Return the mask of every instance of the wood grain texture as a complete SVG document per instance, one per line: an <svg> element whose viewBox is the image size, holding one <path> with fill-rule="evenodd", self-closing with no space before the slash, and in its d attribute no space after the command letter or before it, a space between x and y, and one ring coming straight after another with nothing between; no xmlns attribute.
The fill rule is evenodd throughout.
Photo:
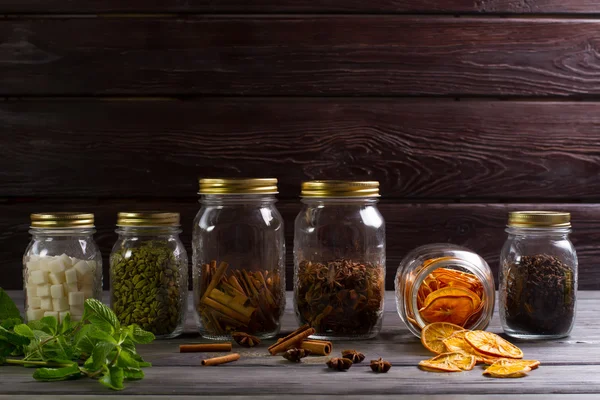
<svg viewBox="0 0 600 400"><path fill-rule="evenodd" d="M324 368L326 357L308 357L301 364L289 363L281 358L269 356L266 349L273 340L268 341L253 349L236 349L243 355L240 361L217 368L203 368L199 366L202 354L182 354L178 352L179 344L202 341L195 331L190 313L184 337L140 346L140 353L154 366L146 370L146 380L129 383L122 394L141 396L169 396L182 400L191 395L216 396L247 396L238 399L286 397L305 399L323 399L325 395L340 395L354 399L367 397L377 399L391 396L414 400L426 398L438 400L459 399L451 395L465 395L467 400L484 397L494 399L514 398L525 399L539 399L536 394L546 394L548 399L569 397L551 397L558 395L580 394L597 396L600 392L600 376L591 372L598 368L597 354L600 344L596 302L600 299L600 292L580 292L578 307L578 317L570 338L560 340L519 343L527 358L537 358L543 364L524 379L514 380L491 379L481 376L482 368L478 366L473 371L457 374L430 373L419 370L415 363L431 356L405 327L395 312L392 292L386 292L386 306L382 333L373 340L334 342L334 354L345 348L356 348L365 354L368 360L382 356L391 361L394 367L386 374L376 375L371 372L366 362L355 365L346 373L335 373ZM95 396L108 393L105 388L90 380L32 384L31 370L17 367L0 367L0 395L26 395L48 400L64 394L86 396L95 400ZM292 292L287 292L288 306L284 317L282 335L297 327L290 304ZM497 333L501 332L496 313L489 330ZM18 304L22 304L23 292L10 293Z"/></svg>
<svg viewBox="0 0 600 400"><path fill-rule="evenodd" d="M259 0L253 1L231 0L131 0L127 1L113 0L98 1L98 0L5 0L0 5L0 13L104 13L127 12L185 12L214 13L230 12L255 13L413 13L513 13L517 14L574 13L589 13L593 14L598 12L598 2L594 0L423 0L373 0L369 1L351 0L326 0L322 1L298 0Z"/></svg>
<svg viewBox="0 0 600 400"><path fill-rule="evenodd" d="M543 96L596 95L600 93L597 52L600 39L596 20L560 19L521 19L384 16L237 16L217 15L180 18L95 18L5 19L0 22L0 64L2 80L0 95L230 95L359 96L435 95L452 96L475 95L514 96Z"/></svg>
<svg viewBox="0 0 600 400"><path fill-rule="evenodd" d="M400 261L412 249L428 243L445 242L463 245L477 252L487 260L497 277L498 254L506 238L504 230L508 211L525 209L566 210L572 212L574 231L572 239L579 256L580 289L595 290L600 289L600 271L597 266L600 255L598 244L600 240L600 207L596 204L552 204L542 205L520 204L412 204L382 203L380 209L386 221L387 247L387 264L386 289L393 289L393 280ZM88 200L58 199L51 201L28 200L8 201L0 207L0 254L1 286L11 289L21 288L22 266L22 256L29 240L28 230L30 213L59 210L79 210L96 213L98 231L96 238L104 256L105 277L108 270L108 256L116 238L114 227L117 211L141 209L150 210L158 209L181 212L183 230L182 239L191 255L191 230L193 219L199 208L193 199L176 201L164 199L148 201L136 200ZM284 217L287 247L287 282L291 290L293 268L292 252L293 244L293 222L301 206L299 201L288 200L278 203L278 207Z"/></svg>
<svg viewBox="0 0 600 400"><path fill-rule="evenodd" d="M302 180L319 179L379 179L384 198L418 201L437 199L476 199L487 202L544 199L559 201L570 199L596 201L600 196L600 102L552 102L454 101L446 99L232 99L228 98L188 101L66 100L0 101L1 144L0 149L0 193L5 196L48 197L193 197L197 190L197 176L276 176L279 180L280 198L297 198Z"/></svg>

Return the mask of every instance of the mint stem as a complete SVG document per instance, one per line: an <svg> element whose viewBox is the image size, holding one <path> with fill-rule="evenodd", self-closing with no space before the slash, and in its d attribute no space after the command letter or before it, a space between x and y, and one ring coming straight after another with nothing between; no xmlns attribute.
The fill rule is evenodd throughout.
<svg viewBox="0 0 600 400"><path fill-rule="evenodd" d="M41 361L30 361L14 359L6 359L5 362L7 364L19 365L30 366L49 367L54 368L58 368L67 367L73 364L70 364L60 363Z"/></svg>

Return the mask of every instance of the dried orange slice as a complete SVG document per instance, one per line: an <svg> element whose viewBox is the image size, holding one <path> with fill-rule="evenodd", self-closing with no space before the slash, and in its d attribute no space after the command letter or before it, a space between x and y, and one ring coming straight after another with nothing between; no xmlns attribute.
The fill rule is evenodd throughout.
<svg viewBox="0 0 600 400"><path fill-rule="evenodd" d="M504 359L500 359L488 367L483 374L499 378L512 378L523 377L530 371L540 365L540 362L536 360L526 360Z"/></svg>
<svg viewBox="0 0 600 400"><path fill-rule="evenodd" d="M419 365L422 369L446 372L455 372L472 370L476 362L475 357L461 353L443 353L430 359L419 362Z"/></svg>
<svg viewBox="0 0 600 400"><path fill-rule="evenodd" d="M473 301L469 296L444 296L435 298L429 305L419 310L422 318L428 323L439 322L447 322L462 326L473 312L475 308Z"/></svg>
<svg viewBox="0 0 600 400"><path fill-rule="evenodd" d="M480 331L470 331L465 334L465 340L479 352L489 356L496 357L512 358L519 359L523 357L523 352L516 346L497 335L490 332L478 330Z"/></svg>
<svg viewBox="0 0 600 400"><path fill-rule="evenodd" d="M465 338L465 334L469 331L467 330L462 331L458 331L448 338L443 340L444 345L445 345L448 352L461 352L465 354L473 355L476 359L477 363L491 364L499 359L498 358L489 356L479 352L468 343Z"/></svg>
<svg viewBox="0 0 600 400"><path fill-rule="evenodd" d="M446 347L442 341L452 336L456 333L464 329L460 326L449 323L440 322L426 325L421 332L421 341L425 348L434 353L439 354L447 352Z"/></svg>
<svg viewBox="0 0 600 400"><path fill-rule="evenodd" d="M481 300L477 294L468 289L459 287L453 287L449 286L435 291L428 295L425 300L423 307L427 307L434 300L439 297L448 296L466 296L471 298L474 304L475 310L479 309L481 302Z"/></svg>

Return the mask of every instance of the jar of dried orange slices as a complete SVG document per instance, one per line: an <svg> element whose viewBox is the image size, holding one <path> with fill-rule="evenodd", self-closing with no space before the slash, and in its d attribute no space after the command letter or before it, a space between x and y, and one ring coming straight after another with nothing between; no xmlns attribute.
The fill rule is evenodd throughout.
<svg viewBox="0 0 600 400"><path fill-rule="evenodd" d="M494 281L491 269L483 258L466 248L450 244L430 244L418 248L409 253L401 262L396 275L395 284L397 309L400 316L413 334L420 336L422 329L428 324L436 322L448 322L472 330L485 329L489 323L493 314L495 295Z"/></svg>

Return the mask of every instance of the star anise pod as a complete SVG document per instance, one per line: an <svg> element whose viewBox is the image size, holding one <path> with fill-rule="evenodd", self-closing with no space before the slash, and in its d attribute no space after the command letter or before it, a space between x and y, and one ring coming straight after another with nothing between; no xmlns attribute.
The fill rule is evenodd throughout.
<svg viewBox="0 0 600 400"><path fill-rule="evenodd" d="M358 363L362 362L365 358L364 354L355 350L346 350L342 351L342 357L350 360L354 363Z"/></svg>
<svg viewBox="0 0 600 400"><path fill-rule="evenodd" d="M353 365L352 361L346 358L333 358L327 362L328 367L335 370L342 371L347 370Z"/></svg>
<svg viewBox="0 0 600 400"><path fill-rule="evenodd" d="M256 337L251 335L244 332L233 332L232 335L233 339L240 345L244 347L253 347L260 344L261 340Z"/></svg>
<svg viewBox="0 0 600 400"><path fill-rule="evenodd" d="M391 363L382 359L382 358L377 359L379 360L371 360L370 365L371 368L373 372L380 373L384 373L388 372L391 368Z"/></svg>
<svg viewBox="0 0 600 400"><path fill-rule="evenodd" d="M292 348L283 353L283 357L290 361L295 362L300 362L302 358L306 357L311 354L310 350L296 348Z"/></svg>

